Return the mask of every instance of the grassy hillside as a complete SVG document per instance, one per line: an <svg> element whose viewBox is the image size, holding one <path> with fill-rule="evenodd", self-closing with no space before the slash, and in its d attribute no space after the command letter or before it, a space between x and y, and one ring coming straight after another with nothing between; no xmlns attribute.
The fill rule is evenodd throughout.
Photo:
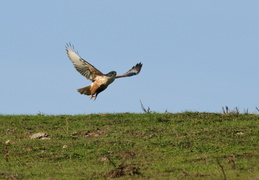
<svg viewBox="0 0 259 180"><path fill-rule="evenodd" d="M8 115L0 115L0 150L1 154L0 163L0 179L78 179L102 179L118 177L122 179L252 179L259 179L259 116L247 114L222 114L186 112L185 113L173 114L168 113L160 114L155 113L137 114L126 113L122 114L100 114L71 116L67 115L56 116L38 115L33 116L25 115L12 116ZM31 136L41 131L43 136L32 140Z"/></svg>

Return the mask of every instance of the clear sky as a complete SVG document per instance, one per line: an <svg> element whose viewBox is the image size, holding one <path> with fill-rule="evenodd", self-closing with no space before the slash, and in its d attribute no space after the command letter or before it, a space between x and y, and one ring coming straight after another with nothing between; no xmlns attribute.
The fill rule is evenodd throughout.
<svg viewBox="0 0 259 180"><path fill-rule="evenodd" d="M50 115L131 112L141 112L140 99L145 107L157 112L173 112L192 111L221 112L222 106L239 107L240 111L247 108L252 112L259 106L259 84L258 79L259 69L259 0L253 0L244 1L238 0L219 1L189 0L184 1L164 0L98 0L94 1L80 0L46 0L42 1L27 0L23 1L2 1L0 6L1 32L0 37L1 41L0 48L1 53L0 78L1 82L0 95L0 114L33 114L42 113ZM143 68L139 75L130 78L118 79L99 95L96 101L90 100L88 96L78 94L77 89L92 83L76 71L67 56L65 50L66 42L71 42L82 57L104 73L114 70L121 74L125 72L138 62L143 62Z"/></svg>

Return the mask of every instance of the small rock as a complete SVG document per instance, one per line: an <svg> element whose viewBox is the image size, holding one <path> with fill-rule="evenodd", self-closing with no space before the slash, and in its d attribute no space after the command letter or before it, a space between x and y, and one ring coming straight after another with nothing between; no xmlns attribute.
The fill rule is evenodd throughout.
<svg viewBox="0 0 259 180"><path fill-rule="evenodd" d="M45 133L43 132L42 132L37 132L39 133L36 133L30 136L31 139L51 139L47 137L49 136Z"/></svg>
<svg viewBox="0 0 259 180"><path fill-rule="evenodd" d="M235 134L240 135L244 135L244 132L238 132Z"/></svg>
<svg viewBox="0 0 259 180"><path fill-rule="evenodd" d="M108 158L106 157L101 157L97 160L102 161L108 161Z"/></svg>
<svg viewBox="0 0 259 180"><path fill-rule="evenodd" d="M39 138L42 140L50 140L50 137L41 137L43 138Z"/></svg>

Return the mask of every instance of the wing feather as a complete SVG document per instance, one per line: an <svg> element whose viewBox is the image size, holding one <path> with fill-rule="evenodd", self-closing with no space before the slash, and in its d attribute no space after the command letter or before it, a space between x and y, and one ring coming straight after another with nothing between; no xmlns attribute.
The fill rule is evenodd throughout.
<svg viewBox="0 0 259 180"><path fill-rule="evenodd" d="M74 66L79 73L84 76L88 79L92 81L94 81L97 75L98 76L103 75L103 73L101 72L92 65L83 59L79 56L78 52L75 51L74 46L70 43L69 42L66 46L66 48L67 54L69 58L74 65Z"/></svg>
<svg viewBox="0 0 259 180"><path fill-rule="evenodd" d="M142 63L138 63L134 66L128 71L122 75L120 75L116 76L116 78L127 77L133 76L138 74L141 70L142 66Z"/></svg>

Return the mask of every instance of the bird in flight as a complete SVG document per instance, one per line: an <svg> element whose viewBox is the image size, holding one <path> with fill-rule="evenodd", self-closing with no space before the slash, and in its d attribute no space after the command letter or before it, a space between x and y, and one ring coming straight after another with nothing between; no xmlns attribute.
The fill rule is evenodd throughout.
<svg viewBox="0 0 259 180"><path fill-rule="evenodd" d="M106 74L104 74L88 62L79 56L78 52L75 51L74 47L71 43L67 43L66 48L67 54L69 58L74 65L74 66L79 73L84 76L88 79L92 81L92 84L89 85L85 87L81 88L77 90L80 94L82 94L90 96L90 99L96 99L99 93L106 89L116 78L128 77L136 75L139 73L142 67L142 63L138 63L125 73L121 75L117 75L116 71L112 71Z"/></svg>

